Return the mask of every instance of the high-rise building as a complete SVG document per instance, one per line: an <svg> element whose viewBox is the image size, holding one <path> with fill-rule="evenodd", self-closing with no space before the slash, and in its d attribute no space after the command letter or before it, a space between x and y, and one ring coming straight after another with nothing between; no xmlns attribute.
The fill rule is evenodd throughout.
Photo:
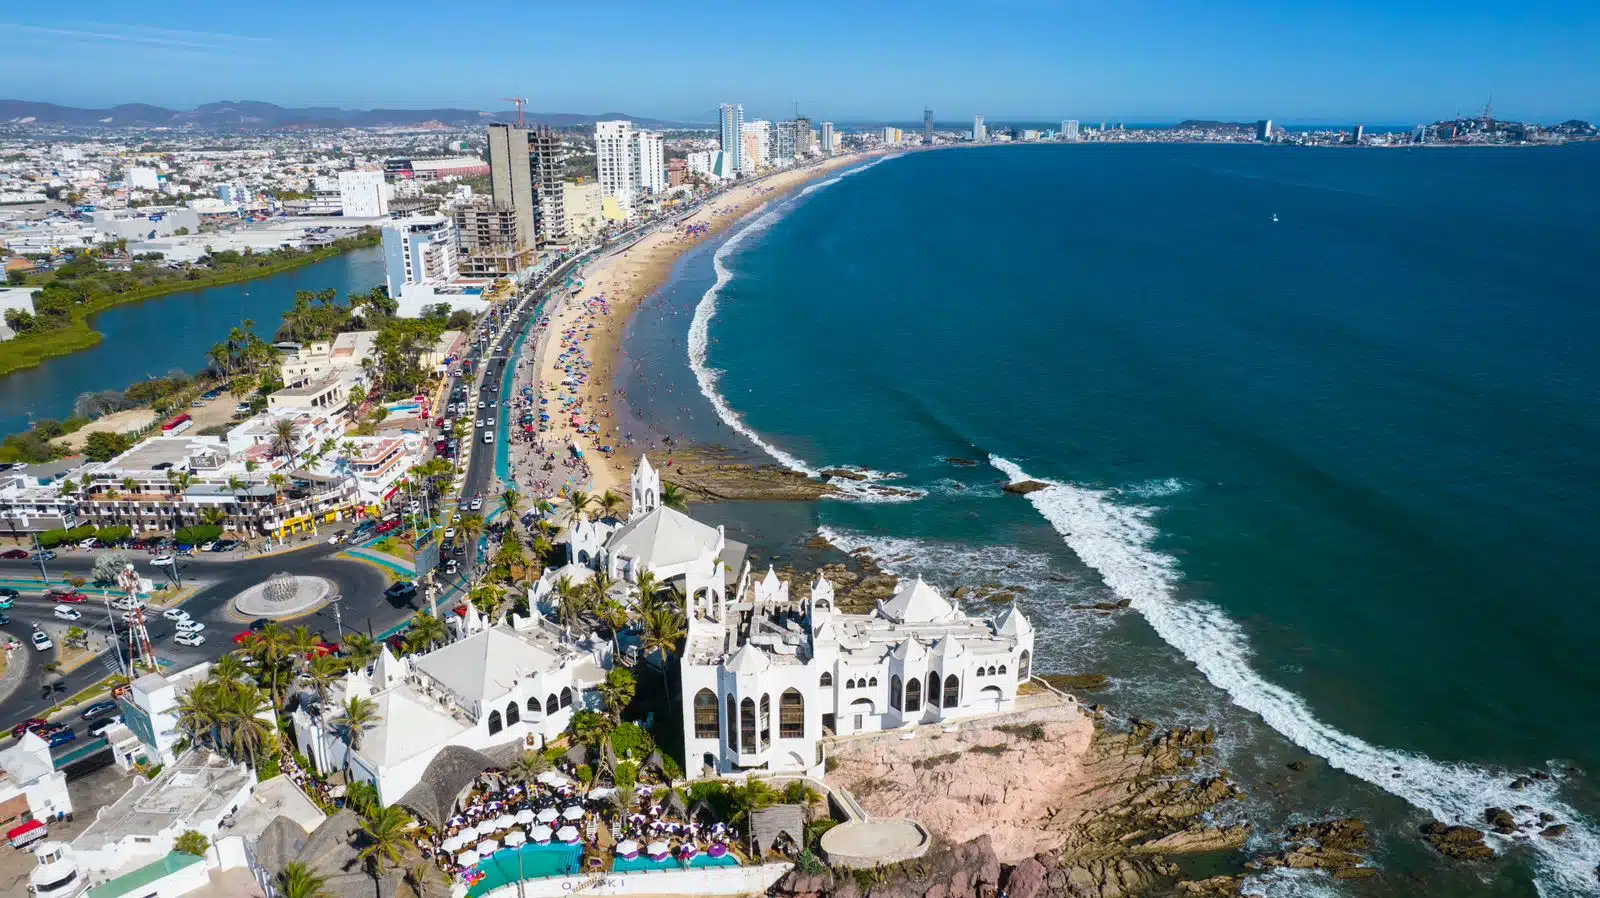
<svg viewBox="0 0 1600 898"><path fill-rule="evenodd" d="M768 155L771 123L764 120L757 120L743 123L741 127L741 146L738 171L742 175L750 175L771 164Z"/></svg>
<svg viewBox="0 0 1600 898"><path fill-rule="evenodd" d="M887 146L895 146L901 144L904 138L904 133L901 129L890 126L884 126L882 133L882 137L883 143Z"/></svg>
<svg viewBox="0 0 1600 898"><path fill-rule="evenodd" d="M746 171L743 155L744 122L742 104L721 104L719 112L720 139L724 160L724 167L730 171L740 173Z"/></svg>
<svg viewBox="0 0 1600 898"><path fill-rule="evenodd" d="M834 127L832 122L828 121L821 122L821 147L823 156L832 156L834 152Z"/></svg>
<svg viewBox="0 0 1600 898"><path fill-rule="evenodd" d="M1419 124L1413 129L1412 136L1412 142L1418 144L1425 143L1427 132L1426 126Z"/></svg>
<svg viewBox="0 0 1600 898"><path fill-rule="evenodd" d="M1062 123L1062 139L1066 141L1073 142L1079 141L1081 138L1080 126L1078 120L1067 120Z"/></svg>
<svg viewBox="0 0 1600 898"><path fill-rule="evenodd" d="M634 156L637 173L634 179L635 192L641 196L658 196L666 191L668 185L664 147L664 135L660 132L639 130L634 133L636 142Z"/></svg>
<svg viewBox="0 0 1600 898"><path fill-rule="evenodd" d="M534 250L519 232L516 209L484 199L459 206L452 212L459 252L457 265L462 275L469 277L510 277L531 263Z"/></svg>
<svg viewBox="0 0 1600 898"><path fill-rule="evenodd" d="M345 171L339 173L338 180L341 205L344 217L376 218L388 213L387 187L383 171Z"/></svg>
<svg viewBox="0 0 1600 898"><path fill-rule="evenodd" d="M534 246L537 240L536 207L529 144L529 130L510 124L496 123L488 126L491 198L495 204L514 211L516 222L516 231L520 249Z"/></svg>
<svg viewBox="0 0 1600 898"><path fill-rule="evenodd" d="M391 297L400 298L406 291L406 287L414 285L436 285L455 280L458 276L456 237L451 219L436 215L413 217L394 222L383 229L383 248L385 259L387 285Z"/></svg>
<svg viewBox="0 0 1600 898"><path fill-rule="evenodd" d="M638 141L632 122L625 120L597 121L595 135L598 180L603 198L613 198L625 214L631 215L637 197L638 173L637 151Z"/></svg>
<svg viewBox="0 0 1600 898"><path fill-rule="evenodd" d="M548 125L539 125L528 132L531 179L534 193L535 207L536 240L539 245L565 244L570 241L565 207L564 156L561 134Z"/></svg>
<svg viewBox="0 0 1600 898"><path fill-rule="evenodd" d="M1269 119L1257 121L1256 140L1262 142L1270 142L1273 138L1273 122Z"/></svg>
<svg viewBox="0 0 1600 898"><path fill-rule="evenodd" d="M922 143L926 145L933 143L933 110L929 107L924 107Z"/></svg>
<svg viewBox="0 0 1600 898"><path fill-rule="evenodd" d="M797 153L799 144L798 131L799 121L781 121L774 124L770 134L770 159L775 166L786 166L792 164Z"/></svg>
<svg viewBox="0 0 1600 898"><path fill-rule="evenodd" d="M987 138L987 134L982 114L974 116L974 124L972 132L972 140L975 142L984 142Z"/></svg>
<svg viewBox="0 0 1600 898"><path fill-rule="evenodd" d="M815 133L812 128L810 118L801 115L794 120L796 145L795 150L797 156L808 157L814 153Z"/></svg>
<svg viewBox="0 0 1600 898"><path fill-rule="evenodd" d="M1362 143L1364 139L1364 124L1356 124L1352 136L1352 143L1358 145Z"/></svg>

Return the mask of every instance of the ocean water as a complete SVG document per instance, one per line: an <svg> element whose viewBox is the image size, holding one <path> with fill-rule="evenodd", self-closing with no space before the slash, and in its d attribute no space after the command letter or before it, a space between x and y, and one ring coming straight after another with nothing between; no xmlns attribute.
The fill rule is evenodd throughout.
<svg viewBox="0 0 1600 898"><path fill-rule="evenodd" d="M820 530L843 549L870 548L890 569L940 582L1014 584L1046 637L1040 670L1108 673L1113 687L1086 697L1122 714L1219 727L1222 760L1252 795L1229 814L1254 821L1263 848L1284 823L1334 813L1360 815L1375 826L1380 880L1352 887L1315 875L1257 879L1260 894L1572 895L1600 893L1600 724L1592 714L1600 688L1591 645L1600 632L1600 296L1593 287L1600 149L1360 151L1251 147L1075 145L967 149L895 156L758 214L724 241L691 254L629 327L626 384L639 427L729 446L802 470L851 465L916 493L912 501L832 500L802 507L724 506L700 512L746 530L778 564L805 559L804 541ZM1489 805L1549 813L1572 827L1560 838L1492 839L1500 858L1471 867L1438 859L1413 834L1429 818L1478 823ZM1049 486L1025 498L1003 494L1001 484L1028 476ZM1111 614L1073 606L1115 598L1132 606ZM1512 778L1537 769L1552 777L1518 791Z"/></svg>

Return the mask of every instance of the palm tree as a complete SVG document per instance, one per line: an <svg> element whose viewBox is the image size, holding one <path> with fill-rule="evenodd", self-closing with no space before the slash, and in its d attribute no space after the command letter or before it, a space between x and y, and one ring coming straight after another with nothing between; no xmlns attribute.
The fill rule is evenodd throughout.
<svg viewBox="0 0 1600 898"><path fill-rule="evenodd" d="M523 498L517 490L509 489L502 493L501 498L502 507L506 513L510 515L514 521L519 515L519 511L523 504Z"/></svg>
<svg viewBox="0 0 1600 898"><path fill-rule="evenodd" d="M209 673L210 681L221 683L241 682L248 674L248 668L238 654L230 652L214 662Z"/></svg>
<svg viewBox="0 0 1600 898"><path fill-rule="evenodd" d="M290 862L277 876L278 891L282 898L331 898L323 879L312 871L307 865L299 862Z"/></svg>
<svg viewBox="0 0 1600 898"><path fill-rule="evenodd" d="M273 715L274 707L257 689L246 687L234 690L225 703L228 715L229 737L229 748L234 755L245 754L250 758L251 768L259 768L259 758L261 751L271 739L275 731L274 725L261 715Z"/></svg>
<svg viewBox="0 0 1600 898"><path fill-rule="evenodd" d="M644 632L643 639L643 649L646 657L660 652L664 694L671 694L669 679L669 656L676 651L686 634L683 620L674 606L657 605L645 610L643 617Z"/></svg>
<svg viewBox="0 0 1600 898"><path fill-rule="evenodd" d="M262 630L254 632L245 642L249 650L259 663L261 672L269 675L269 692L275 707L279 700L280 669L289 652L290 644L289 636L278 623L273 622L266 625Z"/></svg>
<svg viewBox="0 0 1600 898"><path fill-rule="evenodd" d="M627 608L609 597L598 603L595 609L598 619L612 630L613 658L620 658L620 633L630 624L631 616Z"/></svg>
<svg viewBox="0 0 1600 898"><path fill-rule="evenodd" d="M598 498L598 504L605 517L614 517L619 508L623 503L623 499L609 488Z"/></svg>
<svg viewBox="0 0 1600 898"><path fill-rule="evenodd" d="M293 420L285 418L276 420L273 427L272 446L274 453L286 458L293 464L297 440L299 435L297 426Z"/></svg>
<svg viewBox="0 0 1600 898"><path fill-rule="evenodd" d="M639 602L641 609L650 607L655 604L655 595L661 588L661 582L652 570L640 570L635 579L635 585L639 594Z"/></svg>
<svg viewBox="0 0 1600 898"><path fill-rule="evenodd" d="M419 611L412 619L410 628L406 638L407 647L413 652L431 649L447 639L448 635L443 622L429 614Z"/></svg>
<svg viewBox="0 0 1600 898"><path fill-rule="evenodd" d="M527 751L513 762L507 772L513 780L525 786L531 785L542 774L549 770L551 766L549 759L540 751Z"/></svg>
<svg viewBox="0 0 1600 898"><path fill-rule="evenodd" d="M661 505L682 512L687 512L689 505L688 497L679 487L671 483L663 483L661 498Z"/></svg>
<svg viewBox="0 0 1600 898"><path fill-rule="evenodd" d="M130 494L137 493L138 487L137 481L132 476L127 476L120 481L120 485L123 491Z"/></svg>
<svg viewBox="0 0 1600 898"><path fill-rule="evenodd" d="M333 655L319 655L309 662L304 675L317 695L319 707L325 705L329 689L345 672L345 664L341 659Z"/></svg>
<svg viewBox="0 0 1600 898"><path fill-rule="evenodd" d="M599 690L608 712L615 723L620 723L622 712L633 699L636 692L636 681L633 673L625 668L617 667L609 671Z"/></svg>
<svg viewBox="0 0 1600 898"><path fill-rule="evenodd" d="M593 500L589 494L580 490L568 490L567 499L571 507L574 519L582 518Z"/></svg>
<svg viewBox="0 0 1600 898"><path fill-rule="evenodd" d="M502 597L499 587L491 583L484 582L473 587L469 593L469 601L481 613L492 616L498 611Z"/></svg>
<svg viewBox="0 0 1600 898"><path fill-rule="evenodd" d="M407 829L412 823L411 817L400 807L392 805L375 810L361 821L359 830L364 844L357 855L368 867L375 879L381 879L389 866L401 866L412 839Z"/></svg>
<svg viewBox="0 0 1600 898"><path fill-rule="evenodd" d="M375 726L378 720L378 706L374 701L356 696L348 697L341 709L341 713L336 723L346 746L344 771L346 780L353 760L353 752L359 749L365 732Z"/></svg>
<svg viewBox="0 0 1600 898"><path fill-rule="evenodd" d="M218 693L215 689L207 688L203 684L179 695L176 708L178 729L194 744L198 744L203 736L209 736L217 732L223 721L223 716L218 699Z"/></svg>
<svg viewBox="0 0 1600 898"><path fill-rule="evenodd" d="M288 485L289 481L288 477L284 474L280 472L274 472L267 477L267 483L275 489L275 491L280 492Z"/></svg>
<svg viewBox="0 0 1600 898"><path fill-rule="evenodd" d="M569 576L561 575L554 585L554 591L559 601L558 613L563 622L569 626L576 625L584 609L583 604L584 596L586 591L573 583Z"/></svg>
<svg viewBox="0 0 1600 898"><path fill-rule="evenodd" d="M353 669L363 669L374 662L379 656L381 649L380 644L363 633L350 633L345 639L342 647L346 658Z"/></svg>

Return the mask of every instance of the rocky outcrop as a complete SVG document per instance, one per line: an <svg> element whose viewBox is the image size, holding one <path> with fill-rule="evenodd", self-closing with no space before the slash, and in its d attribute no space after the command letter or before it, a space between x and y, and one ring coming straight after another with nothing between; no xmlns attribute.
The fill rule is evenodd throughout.
<svg viewBox="0 0 1600 898"><path fill-rule="evenodd" d="M845 479L860 482L869 479L866 474L854 470L839 468L823 470L819 472L820 476L825 479Z"/></svg>
<svg viewBox="0 0 1600 898"><path fill-rule="evenodd" d="M1247 866L1252 869L1267 870L1281 868L1322 870L1341 880L1359 879L1376 875L1376 869L1366 866L1362 853L1368 848L1369 840L1365 824L1353 817L1291 826L1285 833L1286 850L1252 860Z"/></svg>
<svg viewBox="0 0 1600 898"><path fill-rule="evenodd" d="M1125 609L1129 607L1130 601L1125 599L1110 602L1078 603L1071 606L1074 610L1112 611Z"/></svg>
<svg viewBox="0 0 1600 898"><path fill-rule="evenodd" d="M1106 688L1110 682L1108 677L1101 674L1088 673L1086 674L1044 674L1039 677L1050 685L1067 692L1084 691L1091 691Z"/></svg>
<svg viewBox="0 0 1600 898"><path fill-rule="evenodd" d="M1176 884L1175 891L1177 895L1195 898L1232 898L1241 894L1244 879L1239 876L1221 875L1198 881L1183 881Z"/></svg>
<svg viewBox="0 0 1600 898"><path fill-rule="evenodd" d="M1016 495L1024 495L1041 490L1046 489L1049 485L1035 480L1024 480L1005 484L1002 488L1005 492Z"/></svg>
<svg viewBox="0 0 1600 898"><path fill-rule="evenodd" d="M948 457L946 460L947 463L958 467L974 467L978 464L977 460L958 457Z"/></svg>
<svg viewBox="0 0 1600 898"><path fill-rule="evenodd" d="M838 493L838 489L824 481L772 464L756 464L745 461L721 447L696 447L672 452L661 470L663 480L676 486L695 502L743 500L807 501Z"/></svg>
<svg viewBox="0 0 1600 898"><path fill-rule="evenodd" d="M1484 832L1470 826L1445 824L1439 821L1432 821L1420 828L1422 837L1440 854L1456 860L1482 860L1494 857L1494 850L1484 843Z"/></svg>

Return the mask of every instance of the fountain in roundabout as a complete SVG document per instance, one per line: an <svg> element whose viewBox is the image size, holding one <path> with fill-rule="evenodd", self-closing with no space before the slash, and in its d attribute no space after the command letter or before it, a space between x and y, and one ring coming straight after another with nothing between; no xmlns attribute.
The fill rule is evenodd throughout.
<svg viewBox="0 0 1600 898"><path fill-rule="evenodd" d="M332 582L323 578L280 572L240 593L233 600L234 608L242 617L280 619L298 616L314 610L334 598L335 590Z"/></svg>

